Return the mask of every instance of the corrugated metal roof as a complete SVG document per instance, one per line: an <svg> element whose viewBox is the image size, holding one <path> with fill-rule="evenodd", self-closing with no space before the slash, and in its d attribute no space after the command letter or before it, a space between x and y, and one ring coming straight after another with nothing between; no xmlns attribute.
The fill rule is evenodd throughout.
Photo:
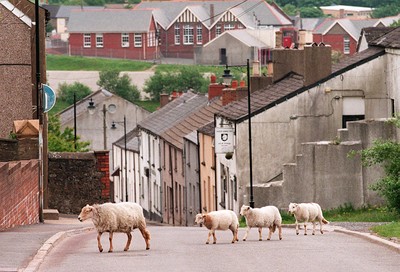
<svg viewBox="0 0 400 272"><path fill-rule="evenodd" d="M198 94L188 91L178 98L170 102L166 105L160 109L154 112L144 120L139 123L138 126L140 128L148 131L156 135L161 135L165 131L179 122L185 119L189 115L194 112L206 105L209 99L203 94Z"/></svg>
<svg viewBox="0 0 400 272"><path fill-rule="evenodd" d="M68 32L73 33L106 33L145 32L149 31L152 15L152 11L148 10L128 10L116 9L114 10L84 11L76 10L72 11L70 17L68 25Z"/></svg>
<svg viewBox="0 0 400 272"><path fill-rule="evenodd" d="M209 122L214 119L214 114L218 112L222 109L222 105L221 100L218 98L203 106L202 108L194 112L186 118L172 127L170 128L160 135L163 139L176 147L183 150L184 137L189 134L195 131Z"/></svg>

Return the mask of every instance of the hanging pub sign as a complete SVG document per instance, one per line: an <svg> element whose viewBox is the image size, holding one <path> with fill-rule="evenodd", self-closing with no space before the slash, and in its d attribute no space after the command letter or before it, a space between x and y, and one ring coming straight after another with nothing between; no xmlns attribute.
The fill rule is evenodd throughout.
<svg viewBox="0 0 400 272"><path fill-rule="evenodd" d="M216 129L215 127L215 153L222 153L233 152L234 150L234 128L221 128L217 127Z"/></svg>

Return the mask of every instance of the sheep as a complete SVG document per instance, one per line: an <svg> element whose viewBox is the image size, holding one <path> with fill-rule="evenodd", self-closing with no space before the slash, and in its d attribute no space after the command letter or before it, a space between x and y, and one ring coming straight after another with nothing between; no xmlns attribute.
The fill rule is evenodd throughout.
<svg viewBox="0 0 400 272"><path fill-rule="evenodd" d="M146 228L146 222L143 214L143 210L141 206L135 203L129 202L124 202L122 203L105 203L100 205L96 204L92 206L88 205L82 208L81 212L78 217L78 220L83 221L91 218L93 223L97 230L98 235L97 236L98 248L101 253L103 249L100 239L103 232L109 232L109 240L110 246L108 252L113 252L113 245L112 241L114 232L122 232L127 234L128 238L124 251L128 251L132 238L131 232L138 227L146 243L146 250L150 249L150 233Z"/></svg>
<svg viewBox="0 0 400 272"><path fill-rule="evenodd" d="M267 206L260 208L252 208L249 206L243 205L241 208L240 215L244 216L246 220L247 228L243 241L246 241L249 232L252 227L258 227L259 237L259 241L262 241L262 227L269 227L269 232L267 240L270 240L272 234L278 226L279 236L279 240L282 240L282 219L279 211L277 207L273 206Z"/></svg>
<svg viewBox="0 0 400 272"><path fill-rule="evenodd" d="M289 213L293 214L296 220L295 225L296 223L296 234L299 235L299 221L304 221L304 231L305 229L304 235L307 235L307 223L312 221L313 225L313 230L312 235L315 235L315 230L316 226L315 221L319 221L321 234L323 234L323 224L328 224L329 222L323 217L322 210L319 204L315 203L289 203Z"/></svg>
<svg viewBox="0 0 400 272"><path fill-rule="evenodd" d="M200 213L196 215L195 220L195 224L203 224L206 228L210 230L208 234L208 238L207 239L206 244L209 244L210 236L213 235L213 244L216 244L215 230L224 230L231 229L233 236L232 243L238 242L238 233L239 223L237 215L233 211L229 210L221 210L219 211L213 211L206 214L202 214Z"/></svg>

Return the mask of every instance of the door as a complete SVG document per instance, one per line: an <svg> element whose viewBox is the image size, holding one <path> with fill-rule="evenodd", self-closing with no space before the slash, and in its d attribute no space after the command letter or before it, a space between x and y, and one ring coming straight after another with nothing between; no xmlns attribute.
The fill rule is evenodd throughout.
<svg viewBox="0 0 400 272"><path fill-rule="evenodd" d="M226 65L227 63L227 61L226 48L220 48L220 63L218 64L222 65Z"/></svg>

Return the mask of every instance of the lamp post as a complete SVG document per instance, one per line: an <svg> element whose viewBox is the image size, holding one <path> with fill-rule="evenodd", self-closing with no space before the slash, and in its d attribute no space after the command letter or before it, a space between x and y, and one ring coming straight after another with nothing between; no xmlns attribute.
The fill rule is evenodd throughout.
<svg viewBox="0 0 400 272"><path fill-rule="evenodd" d="M248 130L249 160L249 164L250 186L250 199L249 203L250 207L254 208L253 184L252 153L252 141L251 120L251 112L250 81L250 70L249 59L247 59L247 66L246 64L247 72L247 87L248 105L247 103L248 109ZM233 77L230 73L229 69L228 64L226 64L226 68L222 77L225 85L230 85ZM234 67L244 67L242 66L231 66Z"/></svg>
<svg viewBox="0 0 400 272"><path fill-rule="evenodd" d="M73 107L74 111L74 150L77 151L77 131L76 114L76 93L74 92L73 100L74 102L74 109Z"/></svg>
<svg viewBox="0 0 400 272"><path fill-rule="evenodd" d="M126 116L124 115L123 125L124 127L124 154L125 178L125 201L128 202L128 185L127 170L128 166L127 165L127 142L126 123ZM111 127L111 129L116 129L116 124L121 122L117 122L113 121Z"/></svg>
<svg viewBox="0 0 400 272"><path fill-rule="evenodd" d="M106 115L107 111L106 106L104 103L103 105L102 111L103 115L103 144L104 150L107 150L107 143L106 120ZM87 108L89 112L89 114L94 114L96 106L95 106L93 101L91 97L89 104Z"/></svg>

